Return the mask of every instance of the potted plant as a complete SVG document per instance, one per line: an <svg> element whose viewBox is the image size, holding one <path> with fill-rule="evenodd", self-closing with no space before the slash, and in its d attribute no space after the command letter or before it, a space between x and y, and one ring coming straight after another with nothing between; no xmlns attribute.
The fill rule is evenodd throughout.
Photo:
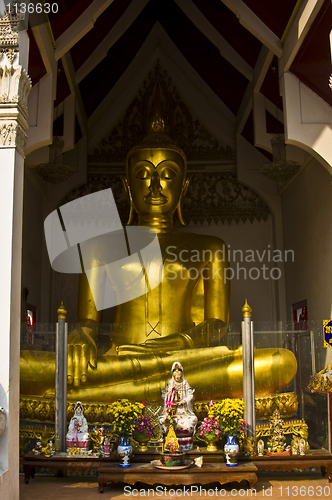
<svg viewBox="0 0 332 500"><path fill-rule="evenodd" d="M201 439L206 442L207 446L207 451L217 451L216 443L222 435L222 430L220 426L218 418L214 416L209 417L205 417L203 421L198 430L198 435L199 439Z"/></svg>
<svg viewBox="0 0 332 500"><path fill-rule="evenodd" d="M136 441L138 441L139 445L138 447L138 451L147 451L148 449L146 444L153 435L154 427L152 423L150 418L142 416L137 419L135 423L134 433L134 437Z"/></svg>
<svg viewBox="0 0 332 500"><path fill-rule="evenodd" d="M241 399L231 399L227 398L218 403L214 403L210 408L209 417L217 417L219 422L220 427L222 427L224 435L227 435L227 442L224 447L226 461L226 465L231 466L237 466L236 456L239 451L239 446L236 442L236 438L241 432L243 425L244 403Z"/></svg>
<svg viewBox="0 0 332 500"><path fill-rule="evenodd" d="M129 442L129 438L134 432L136 420L141 417L144 407L143 403L131 402L125 398L114 402L110 406L110 412L112 415L112 422L114 426L114 432L120 439L120 443L117 450L119 455L120 461L119 466L125 468L130 466L130 458L132 454L132 448Z"/></svg>

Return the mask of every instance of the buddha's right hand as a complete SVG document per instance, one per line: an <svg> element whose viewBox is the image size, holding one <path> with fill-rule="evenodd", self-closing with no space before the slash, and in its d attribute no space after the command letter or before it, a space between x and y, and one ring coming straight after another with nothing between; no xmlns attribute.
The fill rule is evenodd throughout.
<svg viewBox="0 0 332 500"><path fill-rule="evenodd" d="M88 366L93 369L97 369L97 349L96 344L91 335L93 331L92 327L85 326L87 327L78 327L69 334L68 341L68 375L67 380L68 384L74 383L75 388L81 385L79 383L87 381L87 376Z"/></svg>

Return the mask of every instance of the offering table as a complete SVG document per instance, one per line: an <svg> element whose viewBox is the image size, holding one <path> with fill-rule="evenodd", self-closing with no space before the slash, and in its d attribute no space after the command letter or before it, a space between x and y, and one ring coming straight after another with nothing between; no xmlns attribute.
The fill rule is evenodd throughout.
<svg viewBox="0 0 332 500"><path fill-rule="evenodd" d="M99 465L103 461L109 461L109 459L94 457L77 457L69 456L65 453L56 455L50 457L46 457L43 455L36 455L32 452L30 452L23 457L23 469L25 477L25 483L29 484L30 477L34 478L35 468L44 468L58 471L61 470L66 471L85 472L94 470L98 470Z"/></svg>
<svg viewBox="0 0 332 500"><path fill-rule="evenodd" d="M98 477L99 491L102 493L107 482L122 482L134 485L137 481L151 485L157 484L168 485L182 485L186 486L196 484L202 485L217 482L221 485L235 481L240 482L245 479L249 484L249 488L253 488L257 481L256 472L257 468L252 462L247 462L241 464L236 467L229 467L224 463L206 463L200 468L193 465L189 468L177 470L171 470L166 468L162 470L149 463L147 464L133 463L129 469L121 469L117 463L107 463L100 464L98 471L99 475Z"/></svg>
<svg viewBox="0 0 332 500"><path fill-rule="evenodd" d="M325 449L315 450L307 450L305 456L283 455L265 455L261 457L256 456L251 458L238 457L238 467L227 467L223 460L223 455L222 451L207 453L204 449L198 450L191 450L187 456L192 460L200 455L204 455L204 463L201 469L193 465L188 469L173 471L160 470L152 465L149 461L157 459L159 454L154 451L135 453L131 467L127 469L121 469L118 465L118 458L114 452L110 458L88 457L69 457L65 454L47 458L43 455L35 456L31 451L23 457L23 468L25 476L25 483L29 483L30 477L34 478L34 469L41 468L69 471L87 471L96 470L99 474L98 482L100 491L103 491L105 484L109 481L117 482L122 481L132 484L137 481L144 482L148 484L179 484L188 485L197 483L206 484L217 481L223 484L232 481L247 480L251 487L257 482L256 471L263 470L275 471L301 469L313 467L321 467L322 475L327 475L328 480L332 483L332 454ZM240 479L235 478L240 473Z"/></svg>
<svg viewBox="0 0 332 500"><path fill-rule="evenodd" d="M268 455L251 457L250 460L252 460L259 470L280 471L290 471L296 469L301 469L301 470L313 467L321 467L322 476L325 477L327 471L328 482L332 482L332 455L327 449L310 449L305 452L305 455ZM248 460L248 458L242 457L238 457L239 464L244 463L243 461Z"/></svg>

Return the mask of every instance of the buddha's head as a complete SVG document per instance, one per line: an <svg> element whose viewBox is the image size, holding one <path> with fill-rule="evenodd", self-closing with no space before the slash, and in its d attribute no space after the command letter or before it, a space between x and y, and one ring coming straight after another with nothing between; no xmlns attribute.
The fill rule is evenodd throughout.
<svg viewBox="0 0 332 500"><path fill-rule="evenodd" d="M141 143L130 150L126 159L126 170L127 186L132 206L128 224L132 223L133 213L132 208L137 212L140 224L154 226L171 225L174 212L178 209L180 222L184 225L181 213L181 200L185 193L187 185L186 178L186 158L183 150L173 143L169 136L164 133L163 121L155 118L151 126L152 131Z"/></svg>

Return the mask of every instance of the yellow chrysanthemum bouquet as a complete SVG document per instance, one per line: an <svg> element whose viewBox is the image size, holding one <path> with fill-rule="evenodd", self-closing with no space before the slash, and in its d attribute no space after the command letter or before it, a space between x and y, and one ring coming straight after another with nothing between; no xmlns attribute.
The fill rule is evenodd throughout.
<svg viewBox="0 0 332 500"><path fill-rule="evenodd" d="M209 417L217 417L221 430L224 435L231 436L238 436L243 429L244 419L243 420L245 404L241 399L228 399L228 398L214 404L210 405Z"/></svg>
<svg viewBox="0 0 332 500"><path fill-rule="evenodd" d="M114 425L114 433L120 437L125 437L127 438L133 434L135 428L135 424L138 418L143 417L144 404L136 402L131 402L126 399L121 399L114 402L109 406L110 412L113 418L112 422Z"/></svg>

